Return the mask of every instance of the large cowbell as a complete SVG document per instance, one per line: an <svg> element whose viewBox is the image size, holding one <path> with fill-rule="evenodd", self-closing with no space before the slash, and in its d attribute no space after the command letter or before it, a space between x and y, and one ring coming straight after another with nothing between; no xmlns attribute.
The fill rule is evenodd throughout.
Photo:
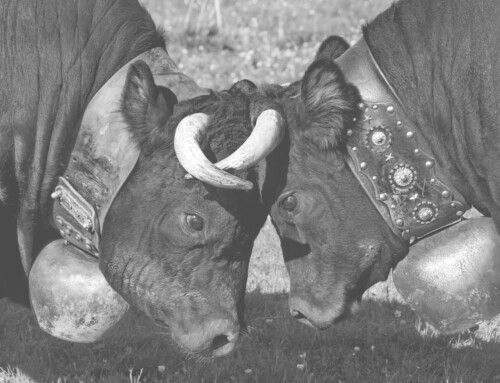
<svg viewBox="0 0 500 383"><path fill-rule="evenodd" d="M85 253L72 245L65 245L64 240L60 239L49 243L40 253L34 263L29 276L30 298L32 307L39 325L41 329L53 336L68 341L82 343L91 343L105 338L125 314L129 306L118 293L111 288L100 271L97 259Z"/></svg>
<svg viewBox="0 0 500 383"><path fill-rule="evenodd" d="M393 274L394 284L409 306L437 330L442 333L454 333L463 331L500 313L500 237L491 218L475 217L461 222L420 241L411 247L408 256L398 264Z"/></svg>
<svg viewBox="0 0 500 383"><path fill-rule="evenodd" d="M67 341L88 343L98 341L107 336L129 309L128 303L108 285L98 266L100 230L103 226L106 214L120 188L128 177L139 155L139 151L132 143L119 109L119 103L130 62L123 67L97 92L84 113L79 134L67 169L54 190L53 223L63 238L50 243L38 254L29 274L30 298L34 313L40 327L51 335ZM164 49L156 48L137 56L133 61L141 59L149 65L158 84L169 87L181 100L207 93L179 71Z"/></svg>

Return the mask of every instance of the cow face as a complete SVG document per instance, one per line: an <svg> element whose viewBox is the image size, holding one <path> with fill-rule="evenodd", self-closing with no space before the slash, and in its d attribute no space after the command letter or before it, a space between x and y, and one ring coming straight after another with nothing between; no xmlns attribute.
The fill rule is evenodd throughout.
<svg viewBox="0 0 500 383"><path fill-rule="evenodd" d="M241 178L254 182L257 186L249 191L220 189L186 177L186 172L177 160L173 146L173 136L179 121L189 114L203 112L210 116L206 139L205 153L213 162L226 156L240 146L252 129L248 115L246 96L238 89L202 97L177 104L174 96L168 89L156 86L148 66L143 61L131 65L123 93L122 110L133 138L141 150L138 162L117 196L106 218L102 234L100 266L110 285L128 301L162 326L168 326L173 338L186 352L200 356L220 356L231 351L244 324L242 314L248 264L253 242L268 213L263 207L258 186L258 172L254 169L236 174Z"/></svg>
<svg viewBox="0 0 500 383"><path fill-rule="evenodd" d="M290 277L291 286L289 302L292 315L301 321L319 328L324 328L349 315L365 290L378 281L386 279L390 269L407 251L407 244L394 234L373 205L346 163L346 129L355 129L353 120L358 117L359 93L353 85L346 83L341 72L333 60L332 52L338 52L338 39L330 38L322 44L315 61L307 70L303 79L276 94L284 108L290 131L290 151L286 185L270 213L280 237L283 252Z"/></svg>

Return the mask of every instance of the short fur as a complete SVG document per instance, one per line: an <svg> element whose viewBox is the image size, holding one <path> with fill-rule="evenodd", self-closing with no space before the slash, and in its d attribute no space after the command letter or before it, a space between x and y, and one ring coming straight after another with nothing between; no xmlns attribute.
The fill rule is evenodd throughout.
<svg viewBox="0 0 500 383"><path fill-rule="evenodd" d="M315 61L325 58L325 59L334 60L341 56L349 47L349 45L344 39L339 36L332 35L326 38L321 44L314 60Z"/></svg>
<svg viewBox="0 0 500 383"><path fill-rule="evenodd" d="M137 61L130 68L128 74L128 80L123 90L122 95L121 109L130 129L131 135L136 142L138 147L145 153L151 153L162 140L164 135L164 128L173 111L174 105L177 104L177 97L169 88L153 86L154 82L153 76L147 64L143 61Z"/></svg>
<svg viewBox="0 0 500 383"><path fill-rule="evenodd" d="M182 119L191 114L201 112L209 115L205 154L213 162L223 159L242 145L252 131L251 116L257 102L249 99L253 88L251 82L238 84L228 91L209 94L178 103L168 89L156 85L147 65L139 61L130 66L122 95L121 110L133 139L141 150L138 163L118 194L106 218L101 243L100 267L109 282L123 297L157 321L169 324L175 340L187 351L211 352L215 346L212 339L223 336L234 336L245 323L243 315L245 289L248 265L253 243L269 212L270 203L261 199L256 168L238 172L238 176L255 183L254 189L248 192L222 189L185 179L186 172L178 162L173 145L175 130ZM195 214L202 225L196 229L190 226L187 218ZM134 222L124 234L122 222Z"/></svg>
<svg viewBox="0 0 500 383"><path fill-rule="evenodd" d="M177 160L172 143L177 125L187 115L202 111L210 116L206 154L213 161L224 158L238 148L252 131L252 112L267 106L262 102L248 98L255 86L245 81L226 92L214 93L179 103L170 89L156 85L149 67L140 60L130 65L121 98L121 111L131 136L140 152L136 165L116 196L107 214L101 231L99 265L109 284L129 302L163 326L169 326L172 336L185 351L207 356L224 345L224 335L230 347L245 324L243 316L244 297L248 265L253 243L268 214L271 203L260 196L258 168L240 172L238 176L257 183L250 192L220 189L184 177L186 173ZM28 305L27 275L36 256L44 244L58 237L58 233L49 225L50 194L68 162L85 108L92 97L119 68L144 51L164 44L147 12L134 0L96 0L63 2L51 0L22 1L0 4L0 14L7 27L0 29L0 84L0 189L7 192L0 206L0 295ZM182 90L187 98L205 93L193 86ZM203 225L193 227L190 223L193 216ZM187 84L186 77L178 83Z"/></svg>
<svg viewBox="0 0 500 383"><path fill-rule="evenodd" d="M361 100L357 89L346 82L341 72L333 60L319 57L307 70L302 81L301 93L308 121L303 132L303 136L312 141L320 150L327 151L334 149L343 144L346 138L344 127L352 122L354 117L358 117L359 111L357 105Z"/></svg>
<svg viewBox="0 0 500 383"><path fill-rule="evenodd" d="M368 286L386 278L391 268L407 254L409 243L393 232L369 200L367 195L345 163L346 152L342 148L342 135L349 129L357 128L342 114L355 109L356 98L347 96L342 90L353 85L346 85L331 52L337 52L338 38L326 39L302 80L302 100L285 92L274 94L283 106L289 124L291 143L286 184L272 209L271 216L281 238L283 251L291 279L290 306L294 315L322 328L346 317ZM466 0L399 0L364 28L364 36L376 61L403 103L408 114L426 140L446 176L466 199L483 213L492 217L496 225L500 229L500 151L498 147L500 136L499 120L500 56L500 9L496 0L473 2ZM283 201L291 195L297 199L297 207L291 211ZM298 82L291 86L297 95Z"/></svg>
<svg viewBox="0 0 500 383"><path fill-rule="evenodd" d="M42 246L57 235L48 224L50 196L58 177L64 169L74 142L82 114L87 104L99 88L123 65L139 54L154 47L164 47L165 43L162 34L158 32L149 14L134 0L92 0L64 2L53 0L38 1L20 0L0 3L2 26L0 33L0 129L0 188L4 197L0 203L0 235L0 297L7 296L17 302L28 304L26 274Z"/></svg>

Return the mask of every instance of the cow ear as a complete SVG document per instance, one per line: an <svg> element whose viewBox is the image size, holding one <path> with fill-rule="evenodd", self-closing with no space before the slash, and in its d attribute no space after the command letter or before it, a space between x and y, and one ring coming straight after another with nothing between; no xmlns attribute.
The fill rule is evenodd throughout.
<svg viewBox="0 0 500 383"><path fill-rule="evenodd" d="M327 150L335 148L346 139L345 131L352 126L353 118L358 116L359 110L357 106L361 101L358 90L351 84L346 82L341 71L333 61L325 59L320 59L312 63L304 75L301 86L301 94L306 113L306 123L304 127L304 135L316 144L320 149Z"/></svg>
<svg viewBox="0 0 500 383"><path fill-rule="evenodd" d="M253 93L257 90L257 86L251 81L246 79L239 81L232 85L229 91L230 94L235 95L239 93L242 93L248 96L249 95Z"/></svg>
<svg viewBox="0 0 500 383"><path fill-rule="evenodd" d="M164 130L167 121L172 114L174 106L177 102L175 94L169 89L155 84L153 76L149 67L144 61L140 60L130 65L122 94L121 109L133 138L134 138L141 148L158 140Z"/></svg>
<svg viewBox="0 0 500 383"><path fill-rule="evenodd" d="M315 60L325 59L334 60L341 56L349 47L349 45L346 40L339 36L332 35L325 39L321 44L316 55Z"/></svg>

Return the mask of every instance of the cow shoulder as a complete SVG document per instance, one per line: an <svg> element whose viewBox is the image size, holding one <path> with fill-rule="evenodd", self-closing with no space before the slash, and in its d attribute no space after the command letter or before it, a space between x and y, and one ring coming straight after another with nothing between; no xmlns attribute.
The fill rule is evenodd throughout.
<svg viewBox="0 0 500 383"><path fill-rule="evenodd" d="M345 130L352 125L353 118L357 116L359 112L357 105L362 100L356 87L346 81L339 67L331 59L321 58L312 63L306 71L301 86L301 94L306 113L307 123L303 126L304 136L312 141L322 150L334 149L346 139Z"/></svg>
<svg viewBox="0 0 500 383"><path fill-rule="evenodd" d="M125 84L122 94L121 106L121 110L133 138L141 148L146 151L154 145L161 137L167 121L172 114L174 106L177 102L175 94L169 89L165 87L156 85L149 66L143 60L138 60L129 67Z"/></svg>

